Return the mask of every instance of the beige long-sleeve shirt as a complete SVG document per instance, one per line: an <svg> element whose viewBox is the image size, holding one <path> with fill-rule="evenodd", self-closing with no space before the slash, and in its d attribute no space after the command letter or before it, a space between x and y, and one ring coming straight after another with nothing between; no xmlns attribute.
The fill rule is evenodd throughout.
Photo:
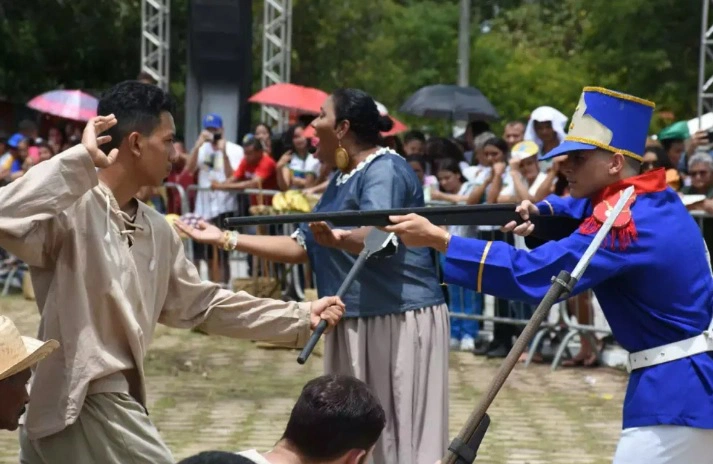
<svg viewBox="0 0 713 464"><path fill-rule="evenodd" d="M145 405L144 358L157 322L173 327L188 328L199 326L208 333L273 342L296 347L303 346L310 334L309 305L255 298L244 292L234 293L202 280L193 264L185 258L182 241L163 216L140 202L135 219L123 213L109 189L99 182L92 159L81 144L31 169L24 177L0 189L0 246L29 264L41 319L38 338L59 340L60 348L38 365L34 373L25 425L29 438L35 439L57 433L77 419L87 393L108 392L130 393Z"/></svg>

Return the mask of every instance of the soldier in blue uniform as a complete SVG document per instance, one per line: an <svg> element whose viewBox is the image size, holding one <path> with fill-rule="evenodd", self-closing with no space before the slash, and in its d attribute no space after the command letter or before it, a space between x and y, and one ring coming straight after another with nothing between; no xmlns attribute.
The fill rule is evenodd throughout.
<svg viewBox="0 0 713 464"><path fill-rule="evenodd" d="M505 228L527 236L534 228L526 219L535 214L569 215L583 220L578 230L563 240L549 242L531 251L519 250L505 243L451 236L422 217L413 215L391 217L396 224L385 229L396 233L407 246L429 246L446 253L445 282L503 298L538 303L550 286L550 279L562 270L572 271L625 188L634 185L635 193L573 291L573 295L593 288L617 341L629 352L630 376L623 408L623 429L614 459L614 464L713 463L713 281L707 250L700 231L676 193L666 185L664 169L638 174L654 104L640 98L597 87L585 87L564 142L541 159L567 155L565 172L572 197L566 198L549 197L536 205L524 201L517 209L526 222L516 227L511 223Z"/></svg>

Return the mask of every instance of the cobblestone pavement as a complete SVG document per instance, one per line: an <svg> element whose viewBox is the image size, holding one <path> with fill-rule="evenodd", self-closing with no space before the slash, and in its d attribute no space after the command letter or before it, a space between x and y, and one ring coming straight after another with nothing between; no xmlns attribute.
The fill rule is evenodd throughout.
<svg viewBox="0 0 713 464"><path fill-rule="evenodd" d="M259 349L252 343L159 327L147 358L147 367L150 415L177 459L208 449L238 450L248 448L267 449L278 439L294 402L304 382L321 373L321 360L316 355L304 367L295 363L296 352ZM561 369L553 373L548 366L534 365L527 369L518 366L489 410L492 422L476 462L495 464L603 464L611 461L620 430L621 410L626 378L623 373L605 368L593 369ZM500 364L466 353L452 353L450 360L450 436L457 433ZM15 298L0 299L0 313L10 316L25 334L35 335L38 319L34 305ZM17 437L15 433L0 432L0 464L17 463Z"/></svg>

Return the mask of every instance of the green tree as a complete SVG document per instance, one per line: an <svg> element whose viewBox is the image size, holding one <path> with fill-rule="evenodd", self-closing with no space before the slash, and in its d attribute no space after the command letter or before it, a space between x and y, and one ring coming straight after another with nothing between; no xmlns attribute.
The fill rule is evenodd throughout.
<svg viewBox="0 0 713 464"><path fill-rule="evenodd" d="M501 123L511 119L527 119L531 111L540 106L552 106L567 115L572 114L582 87L588 84L586 72L577 62L582 47L577 38L586 21L579 11L579 0L564 0L552 6L538 3L526 3L516 8L504 12L492 21L491 31L485 35L476 31L471 62L471 82L481 90L497 108L502 117Z"/></svg>
<svg viewBox="0 0 713 464"><path fill-rule="evenodd" d="M629 0L616 3L616 8L612 9L612 2L604 0L589 0L582 3L587 17L587 26L582 32L583 61L592 77L600 84L656 101L658 109L672 109L679 119L691 117L695 114L697 95L697 78L699 62L699 52L701 7L699 1L655 0Z"/></svg>
<svg viewBox="0 0 713 464"><path fill-rule="evenodd" d="M140 10L141 0L123 0L119 2L98 2L86 0L61 1L57 0L24 0L20 2L4 2L0 14L0 61L4 64L0 69L0 93L12 101L24 101L39 93L56 88L78 88L88 90L100 90L120 80L135 77L139 70L140 36Z"/></svg>

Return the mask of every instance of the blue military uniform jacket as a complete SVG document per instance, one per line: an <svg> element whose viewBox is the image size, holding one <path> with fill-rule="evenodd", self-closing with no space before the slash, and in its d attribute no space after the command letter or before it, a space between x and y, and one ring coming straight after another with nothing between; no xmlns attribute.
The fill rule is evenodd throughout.
<svg viewBox="0 0 713 464"><path fill-rule="evenodd" d="M607 190L618 191L635 184L636 198L630 209L636 236L624 247L611 241L599 249L574 290L574 295L593 288L617 341L630 353L656 347L698 335L708 328L713 317L713 280L705 246L698 227L675 192L667 187L663 170L657 170L613 184ZM565 239L547 243L531 251L517 249L503 242L488 242L471 238L452 237L446 256L445 281L502 298L538 303L551 284L550 279L562 270L572 271L594 237L594 233L583 233L582 228ZM623 428L667 424L713 429L713 353L705 352L690 357L631 371L623 409ZM591 215L593 209L589 200L551 197L537 205L541 214L562 214L580 218Z"/></svg>

